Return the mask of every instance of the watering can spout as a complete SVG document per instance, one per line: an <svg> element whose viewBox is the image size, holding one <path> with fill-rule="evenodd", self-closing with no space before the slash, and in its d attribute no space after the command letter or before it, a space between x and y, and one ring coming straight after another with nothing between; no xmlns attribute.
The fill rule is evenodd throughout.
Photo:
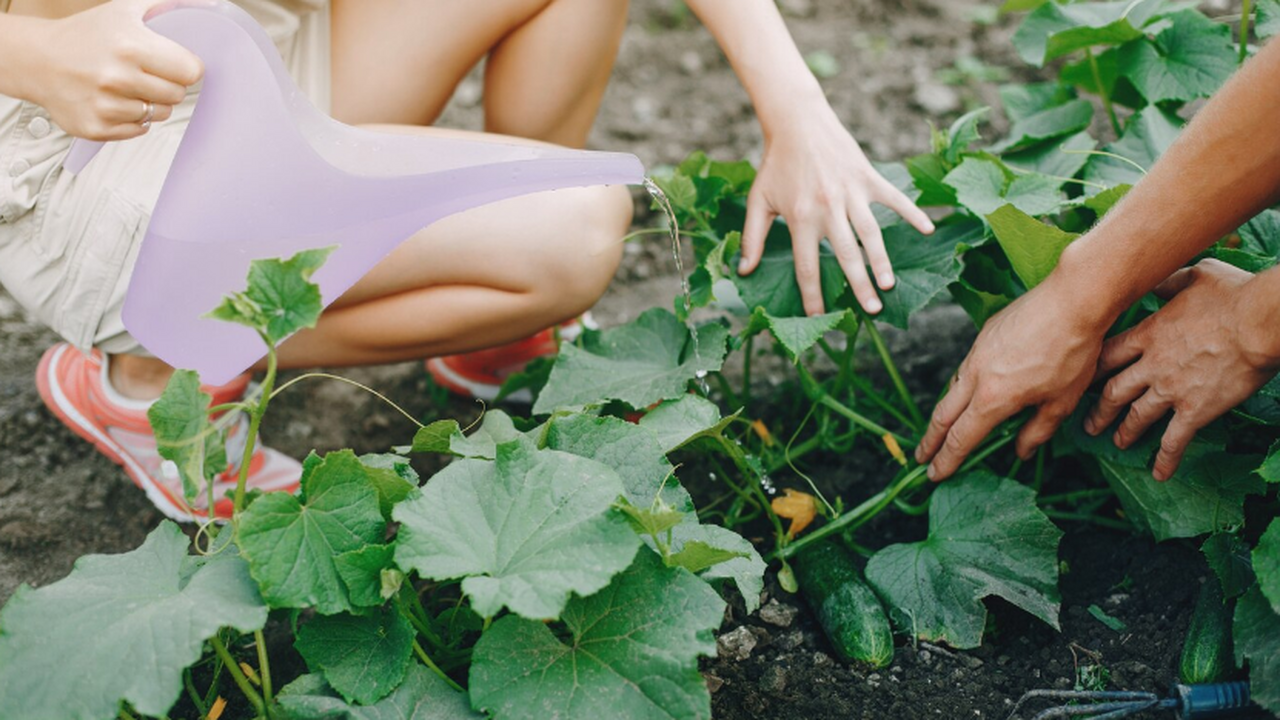
<svg viewBox="0 0 1280 720"><path fill-rule="evenodd" d="M316 109L295 85L265 31L245 11L224 1L183 2L147 20L149 27L192 50L206 65L198 101L158 198L132 276L122 315L127 329L149 351L172 366L198 370L207 384L226 382L258 360L266 350L253 330L204 318L227 294L242 288L251 260L289 256L306 249L337 245L325 266L313 276L326 305L336 299L404 240L436 220L473 207L524 194L571 187L642 183L645 169L634 155L371 131L343 125ZM77 139L63 163L68 172L81 172L102 145Z"/></svg>

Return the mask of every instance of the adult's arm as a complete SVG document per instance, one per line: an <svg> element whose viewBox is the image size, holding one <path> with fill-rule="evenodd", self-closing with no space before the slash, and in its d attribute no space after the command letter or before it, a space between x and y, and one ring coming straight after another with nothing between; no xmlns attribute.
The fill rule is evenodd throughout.
<svg viewBox="0 0 1280 720"><path fill-rule="evenodd" d="M874 284L887 291L894 285L893 271L869 203L878 202L899 213L922 233L934 230L931 221L913 202L875 171L855 140L834 114L816 78L808 69L772 0L687 0L690 7L717 40L750 97L764 132L765 150L759 173L749 195L739 272L749 275L759 264L769 226L779 214L787 220L792 234L797 278L807 314L824 313L819 270L819 242L827 236L862 308L874 314L882 307L866 268L859 242L876 277Z"/></svg>
<svg viewBox="0 0 1280 720"><path fill-rule="evenodd" d="M147 116L148 102L155 106L150 119L157 122L169 118L173 107L184 99L187 87L199 81L204 69L198 57L181 46L149 30L142 22L146 13L163 0L114 0L64 18L50 19L8 14L0 15L0 93L32 102L45 108L58 126L73 136L96 140L117 140L135 137L147 131L141 123Z"/></svg>
<svg viewBox="0 0 1280 720"><path fill-rule="evenodd" d="M1093 230L1067 248L1051 276L990 321L980 334L947 395L938 405L916 455L918 462L930 462L929 476L937 481L950 475L996 425L1026 407L1037 407L1036 415L1021 429L1016 448L1024 459L1048 439L1074 408L1093 378L1106 332L1120 313L1197 254L1261 210L1280 200L1280 133L1274 132L1280 107L1280 43L1272 42L1242 68L1196 116L1182 135L1117 207Z"/></svg>

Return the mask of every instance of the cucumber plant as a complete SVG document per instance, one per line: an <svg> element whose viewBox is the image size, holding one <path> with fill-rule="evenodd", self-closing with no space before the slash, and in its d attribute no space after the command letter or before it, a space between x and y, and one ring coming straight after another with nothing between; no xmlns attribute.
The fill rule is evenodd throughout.
<svg viewBox="0 0 1280 720"><path fill-rule="evenodd" d="M556 360L512 379L537 395L529 419L491 410L470 433L450 419L422 425L400 446L362 457L348 450L308 456L298 494L233 492L234 518L189 538L166 522L132 553L82 558L68 578L40 589L21 588L0 612L0 714L17 718L208 717L220 696L238 693L246 716L276 718L378 718L710 717L710 697L696 664L712 651L728 593L737 593L749 612L758 605L767 559L784 587L803 589L846 658L879 665L893 656L888 631L961 649L979 646L989 622L983 599L995 595L1057 628L1060 522L1086 522L1149 534L1159 541L1203 538L1202 550L1227 601L1234 648L1188 664L1228 674L1246 665L1259 703L1280 711L1280 383L1273 383L1200 435L1174 479L1157 485L1147 471L1156 436L1125 451L1081 432L1075 418L1026 466L1007 450L1020 421L1000 427L952 480L935 487L908 457L924 429L923 397L906 384L882 332L886 325L908 331L914 315L949 296L980 325L1051 272L1063 248L1110 209L1177 135L1182 104L1211 94L1251 46L1183 3L1008 0L1008 11L1029 11L1013 42L1031 65L1058 64L1056 80L1001 88L1009 135L985 143L981 109L932 134L931 151L881 170L921 205L939 208L938 232L928 238L878 211L898 283L874 320L859 309L831 252L820 257L827 315L804 316L785 222L773 224L759 269L747 278L733 273L753 167L695 153L659 180L695 253L691 306L727 309L727 317L691 326L684 300L562 347ZM321 250L254 264L247 288L214 310L214 316L254 328L267 344L268 371L259 394L236 406L210 408L193 373L178 372L151 415L163 452L178 468L189 496L213 491L209 481L226 463L217 414L249 411L255 434L276 394L274 342L316 321L321 301L309 278L327 254ZM850 455L885 472L884 488L866 498L826 497L810 482L819 519L804 532L786 531L769 497L778 484L804 486L811 460ZM1280 256L1280 213L1269 209L1207 253L1256 272ZM885 545L867 526L884 512L928 517L928 531L919 541ZM784 358L795 374L785 389L762 397L751 366L762 351ZM287 637L307 664L301 677L273 676L268 635ZM1088 471L1071 492L1047 492L1056 459L1070 456ZM1258 38L1280 30L1279 0L1261 0L1246 16ZM714 470L713 497L696 501L678 477L693 468ZM445 469L424 481L409 460L424 452L451 457ZM1128 326L1158 307L1148 297L1117 323ZM732 357L742 362L740 374L723 371ZM737 531L767 538L759 548Z"/></svg>

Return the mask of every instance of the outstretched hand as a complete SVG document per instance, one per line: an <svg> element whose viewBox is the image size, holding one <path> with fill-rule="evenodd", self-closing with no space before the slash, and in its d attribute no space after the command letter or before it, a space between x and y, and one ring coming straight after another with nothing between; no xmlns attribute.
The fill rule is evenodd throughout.
<svg viewBox="0 0 1280 720"><path fill-rule="evenodd" d="M947 394L938 404L915 456L918 463L929 463L928 476L935 482L949 477L999 423L1028 407L1037 407L1036 415L1021 429L1016 445L1018 455L1026 460L1047 440L1074 409L1093 378L1107 324L1089 321L1080 313L1080 300L1058 283L1053 276L987 321L957 373Z"/></svg>
<svg viewBox="0 0 1280 720"><path fill-rule="evenodd" d="M925 213L873 168L861 149L827 105L823 110L769 139L759 173L749 193L739 273L745 275L755 270L762 257L768 231L776 216L785 217L792 235L796 276L806 314L815 315L825 312L819 263L819 248L822 238L827 237L861 307L872 315L883 309L875 288L890 290L896 283L881 233L869 203L877 202L891 208L922 233L932 233L933 225ZM876 278L874 286L865 267L868 261Z"/></svg>
<svg viewBox="0 0 1280 720"><path fill-rule="evenodd" d="M198 57L185 48L145 27L144 18L151 9L167 4L161 0L115 0L59 20L48 21L39 28L45 36L32 46L49 50L33 60L32 72L24 72L30 82L22 95L45 108L53 121L70 135L93 140L115 140L131 138L145 133L150 123L168 119L173 107L184 100L187 87L201 80L204 68Z"/></svg>
<svg viewBox="0 0 1280 720"><path fill-rule="evenodd" d="M1119 371L1105 385L1101 399L1085 421L1085 430L1094 436L1104 432L1127 408L1127 414L1114 436L1115 445L1125 449L1137 441L1151 426L1172 411L1173 416L1163 436L1152 471L1156 480L1167 480L1177 468L1190 441L1201 428L1253 394L1274 375L1279 362L1274 352L1276 329L1262 316L1250 293L1251 284L1261 280L1250 273L1211 259L1176 272L1154 291L1169 304L1138 325L1106 342L1096 371L1100 379Z"/></svg>

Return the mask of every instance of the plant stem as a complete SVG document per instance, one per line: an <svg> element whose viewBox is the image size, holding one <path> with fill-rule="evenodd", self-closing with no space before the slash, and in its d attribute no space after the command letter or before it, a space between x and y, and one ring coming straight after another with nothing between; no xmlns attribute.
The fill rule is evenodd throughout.
<svg viewBox="0 0 1280 720"><path fill-rule="evenodd" d="M751 374L753 360L754 336L748 336L743 347L743 373L741 399L742 406L748 413L751 400Z"/></svg>
<svg viewBox="0 0 1280 720"><path fill-rule="evenodd" d="M421 605L416 593L406 584L394 598L394 602L402 615L406 617L417 632L425 637L434 648L444 648L445 644L429 627L423 618L425 617L425 610L421 610ZM409 605L404 599L406 594L414 599L414 603L421 612L420 616L414 607Z"/></svg>
<svg viewBox="0 0 1280 720"><path fill-rule="evenodd" d="M872 432L878 436L891 435L898 441L900 445L914 447L916 443L887 429L844 405L834 398L830 396L802 365L795 366L810 397L814 401L825 406L848 419L856 425Z"/></svg>
<svg viewBox="0 0 1280 720"><path fill-rule="evenodd" d="M277 356L275 348L270 342L266 342L268 347L267 358L267 371L261 386L262 390L261 398L250 411L250 426L242 458L234 496L234 515L238 517L243 508L246 485L252 457L255 447L261 422L271 399L277 371Z"/></svg>
<svg viewBox="0 0 1280 720"><path fill-rule="evenodd" d="M873 517L904 491L922 485L926 480L927 466L922 465L914 468L895 480L883 490L824 526L774 552L768 559L784 559L793 555L804 547L836 532L855 529ZM989 442L961 466L960 472L964 472L982 462L988 456L1014 439L1015 434L1010 430Z"/></svg>
<svg viewBox="0 0 1280 720"><path fill-rule="evenodd" d="M222 660L224 665L243 694L253 707L258 716L266 716L266 708L262 698L245 676L219 636L215 634L209 641L218 655Z"/></svg>
<svg viewBox="0 0 1280 720"><path fill-rule="evenodd" d="M1252 0L1242 0L1242 13L1239 38L1239 56L1238 63L1243 64L1247 58L1248 39L1249 35L1252 9Z"/></svg>
<svg viewBox="0 0 1280 720"><path fill-rule="evenodd" d="M1037 504L1046 505L1065 502L1074 502L1078 500L1112 496L1114 493L1108 489L1089 489L1038 497Z"/></svg>
<svg viewBox="0 0 1280 720"><path fill-rule="evenodd" d="M801 443L793 447L789 445L784 451L784 456L781 460L766 467L766 473L771 474L783 468L788 466L797 459L817 448L821 445L822 439L820 436L812 436Z"/></svg>
<svg viewBox="0 0 1280 720"><path fill-rule="evenodd" d="M918 428L912 420L894 406L864 380L852 374L850 378L856 389L863 393L874 403L889 413L906 427L918 432Z"/></svg>
<svg viewBox="0 0 1280 720"><path fill-rule="evenodd" d="M753 480L750 485L761 507L771 520L777 535L777 543L779 547L784 543L786 535L777 516L772 510L771 503L761 487L760 480L747 461L743 450L733 442L720 435L714 436L724 451L733 461L739 472L749 479Z"/></svg>
<svg viewBox="0 0 1280 720"><path fill-rule="evenodd" d="M273 702L273 690L270 666L264 635L261 630L256 630L254 634L259 664L259 673L265 706L270 707Z"/></svg>
<svg viewBox="0 0 1280 720"><path fill-rule="evenodd" d="M1045 458L1048 452L1046 446L1041 446L1037 451L1036 457L1035 470L1032 486L1035 492L1039 493L1042 487L1045 473Z"/></svg>
<svg viewBox="0 0 1280 720"><path fill-rule="evenodd" d="M924 426L925 421L919 409L907 388L890 354L881 334L875 327L874 321L869 321L864 323L880 358L911 417L916 421L911 428L917 432Z"/></svg>
<svg viewBox="0 0 1280 720"><path fill-rule="evenodd" d="M427 654L415 638L413 642L414 650L423 663L433 671L451 687L455 690L461 692L465 692L465 689L451 678L438 667Z"/></svg>
<svg viewBox="0 0 1280 720"><path fill-rule="evenodd" d="M1122 127L1115 112L1110 96L1102 81L1100 70L1097 60L1091 48L1085 48L1086 56L1089 62L1092 75L1102 102L1107 112L1113 128L1118 137L1122 132Z"/></svg>
<svg viewBox="0 0 1280 720"><path fill-rule="evenodd" d="M715 377L718 387L724 395L726 400L732 408L741 408L742 405L737 395L729 384L727 380L722 373L717 372L711 374Z"/></svg>
<svg viewBox="0 0 1280 720"><path fill-rule="evenodd" d="M193 704L196 708L200 717L203 718L208 715L208 707L205 703L195 687L193 677L189 667L183 673L184 686L189 697Z"/></svg>
<svg viewBox="0 0 1280 720"><path fill-rule="evenodd" d="M1133 527L1128 523L1122 521L1110 519L1084 513L1079 513L1042 508L1041 512L1049 518L1054 519L1085 522L1112 529L1123 531L1132 531Z"/></svg>

